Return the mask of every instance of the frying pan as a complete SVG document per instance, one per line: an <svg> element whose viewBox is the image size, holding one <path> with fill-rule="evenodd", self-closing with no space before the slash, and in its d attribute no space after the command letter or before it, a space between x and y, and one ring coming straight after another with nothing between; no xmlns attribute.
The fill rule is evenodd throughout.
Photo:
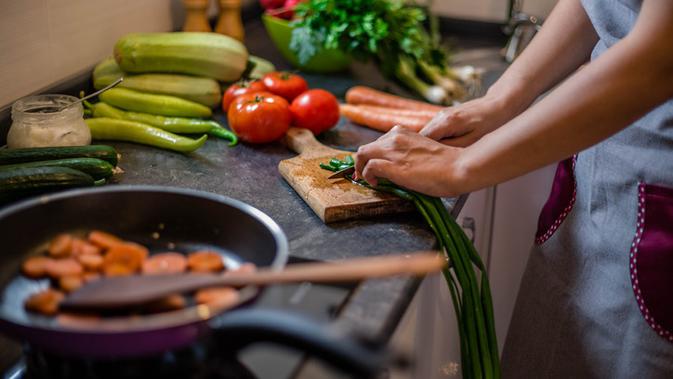
<svg viewBox="0 0 673 379"><path fill-rule="evenodd" d="M279 226L264 213L240 201L210 193L187 189L151 186L110 186L101 188L74 190L24 201L0 211L0 240L3 246L0 278L0 332L44 350L66 356L89 357L98 359L141 356L158 353L188 345L207 334L229 342L234 348L260 341L273 342L307 350L333 364L348 367L366 376L374 372L382 359L367 347L305 319L277 311L249 309L243 306L254 301L262 289L254 287L241 288L238 309L230 311L199 305L175 311L150 315L107 317L66 327L55 318L33 314L24 310L23 302L29 295L49 285L48 279L38 281L20 276L19 271L21 263L29 255L42 253L47 242L61 232L83 232L94 229L103 230L149 247L152 252L171 250L185 252L207 249L219 252L229 268L246 262L281 270L288 260L288 246L286 238Z"/></svg>

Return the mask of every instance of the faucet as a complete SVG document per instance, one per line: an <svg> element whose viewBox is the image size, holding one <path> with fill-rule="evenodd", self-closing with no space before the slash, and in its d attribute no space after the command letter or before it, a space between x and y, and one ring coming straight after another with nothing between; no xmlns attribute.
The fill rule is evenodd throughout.
<svg viewBox="0 0 673 379"><path fill-rule="evenodd" d="M504 28L504 32L509 36L508 42L500 53L509 64L519 55L532 39L536 33L540 30L542 22L537 17L526 14L522 10L523 0L510 0L510 16L507 24Z"/></svg>

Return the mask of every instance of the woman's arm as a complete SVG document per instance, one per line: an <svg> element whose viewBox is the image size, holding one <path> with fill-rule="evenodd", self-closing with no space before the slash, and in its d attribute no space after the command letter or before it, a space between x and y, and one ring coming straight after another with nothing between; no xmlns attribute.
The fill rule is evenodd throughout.
<svg viewBox="0 0 673 379"><path fill-rule="evenodd" d="M486 134L499 127L523 111L540 95L560 82L581 65L589 60L591 52L598 38L594 29L579 0L561 0L555 7L539 32L529 45L507 70L496 83L491 86L484 97L466 103L460 106L445 109L422 130L421 134L436 140L451 138L446 143L455 146L467 146Z"/></svg>
<svg viewBox="0 0 673 379"><path fill-rule="evenodd" d="M567 157L616 133L660 104L673 97L673 50L670 37L673 33L673 2L666 0L644 0L636 25L629 35L609 49L599 58L577 72L542 100L503 126L467 148L453 148L397 128L374 143L361 147L356 157L357 174L376 184L376 177L388 178L399 185L433 195L448 196L471 191L501 182Z"/></svg>
<svg viewBox="0 0 673 379"><path fill-rule="evenodd" d="M479 188L504 181L569 156L601 141L625 128L630 124L673 96L673 45L670 40L673 33L673 2L664 0L644 0L635 28L623 39L581 70L526 112L465 150L461 157L466 173L466 189Z"/></svg>

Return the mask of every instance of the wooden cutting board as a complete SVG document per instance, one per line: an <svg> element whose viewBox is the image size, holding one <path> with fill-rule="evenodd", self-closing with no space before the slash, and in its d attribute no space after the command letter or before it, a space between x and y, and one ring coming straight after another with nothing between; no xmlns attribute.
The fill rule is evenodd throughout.
<svg viewBox="0 0 673 379"><path fill-rule="evenodd" d="M414 209L412 204L393 195L379 192L353 183L346 179L327 179L333 172L320 168L319 163L327 163L332 158L344 159L350 152L327 147L316 140L312 133L308 129L290 128L286 136L287 147L300 154L295 157L281 161L278 167L281 174L284 178L325 223L340 221L378 215L410 211Z"/></svg>

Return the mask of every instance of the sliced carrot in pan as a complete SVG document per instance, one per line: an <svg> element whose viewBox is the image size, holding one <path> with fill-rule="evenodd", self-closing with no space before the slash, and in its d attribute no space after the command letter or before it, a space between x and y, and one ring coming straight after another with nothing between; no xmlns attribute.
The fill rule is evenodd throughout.
<svg viewBox="0 0 673 379"><path fill-rule="evenodd" d="M187 265L187 260L183 254L175 252L166 252L153 255L143 262L142 267L142 273L147 275L162 274L175 274L185 272Z"/></svg>
<svg viewBox="0 0 673 379"><path fill-rule="evenodd" d="M209 251L197 251L199 252L190 253L187 258L188 263L188 267L191 271L198 272L216 272L224 270L224 265L221 256L217 252Z"/></svg>
<svg viewBox="0 0 673 379"><path fill-rule="evenodd" d="M121 239L109 233L101 231L95 230L90 232L88 236L88 240L95 245L105 249L109 249L120 244L124 244L126 242Z"/></svg>
<svg viewBox="0 0 673 379"><path fill-rule="evenodd" d="M65 276L81 275L83 271L82 265L77 261L71 258L64 259L58 259L52 260L46 264L46 271L49 276L55 279L58 279Z"/></svg>
<svg viewBox="0 0 673 379"><path fill-rule="evenodd" d="M95 272L101 270L103 265L104 259L101 255L93 254L84 254L76 256L79 263L83 266L85 270Z"/></svg>
<svg viewBox="0 0 673 379"><path fill-rule="evenodd" d="M101 274L96 272L85 272L82 276L84 283L86 283L97 280L101 278Z"/></svg>
<svg viewBox="0 0 673 379"><path fill-rule="evenodd" d="M237 290L231 287L214 287L198 290L195 295L195 301L199 304L204 304L220 308L228 308L237 304L240 298L239 293Z"/></svg>
<svg viewBox="0 0 673 379"><path fill-rule="evenodd" d="M58 258L64 258L70 256L72 253L71 247L72 248L73 237L68 234L58 234L50 243L48 248L48 252L51 257Z"/></svg>
<svg viewBox="0 0 673 379"><path fill-rule="evenodd" d="M61 289L67 293L72 292L80 288L84 283L83 279L81 275L70 275L66 276L60 277L58 282Z"/></svg>
<svg viewBox="0 0 673 379"><path fill-rule="evenodd" d="M122 266L127 268L130 273L136 273L141 267L142 263L148 254L148 250L144 247L140 245L132 243L125 243L116 245L109 249L107 253L105 254L103 264L103 269L106 275L124 274L126 271L116 266Z"/></svg>
<svg viewBox="0 0 673 379"><path fill-rule="evenodd" d="M23 274L31 278L41 278L47 275L47 266L53 259L48 257L42 256L36 256L28 258L22 265L22 270Z"/></svg>
<svg viewBox="0 0 673 379"><path fill-rule="evenodd" d="M53 315L57 313L60 302L64 299L65 295L60 291L49 288L32 295L24 303L26 309L30 311L40 313L46 315Z"/></svg>
<svg viewBox="0 0 673 379"><path fill-rule="evenodd" d="M184 296L178 294L174 294L146 305L144 309L149 312L164 312L182 309L186 307L187 302Z"/></svg>
<svg viewBox="0 0 673 379"><path fill-rule="evenodd" d="M87 255L99 255L102 253L102 249L100 247L82 239L74 238L72 245L72 253L74 256Z"/></svg>

